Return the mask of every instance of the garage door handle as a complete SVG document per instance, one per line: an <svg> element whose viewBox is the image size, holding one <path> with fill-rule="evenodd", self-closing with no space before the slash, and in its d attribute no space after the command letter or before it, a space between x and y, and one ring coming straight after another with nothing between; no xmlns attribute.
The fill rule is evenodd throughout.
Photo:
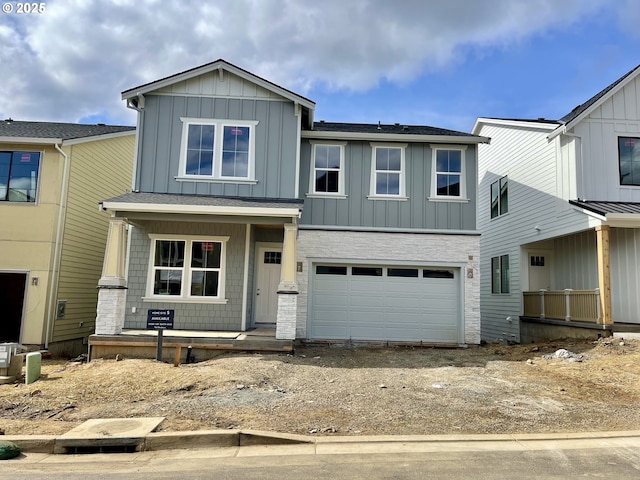
<svg viewBox="0 0 640 480"><path fill-rule="evenodd" d="M257 296L260 295L260 289L257 289L257 293L256 294Z"/></svg>

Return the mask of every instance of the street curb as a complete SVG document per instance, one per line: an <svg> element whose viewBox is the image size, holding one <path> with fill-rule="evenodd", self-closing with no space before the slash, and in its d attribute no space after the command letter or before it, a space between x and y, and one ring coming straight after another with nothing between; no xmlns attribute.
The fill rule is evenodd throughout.
<svg viewBox="0 0 640 480"><path fill-rule="evenodd" d="M324 445L332 444L393 443L502 442L516 442L539 441L605 439L640 437L640 431L620 431L564 433L498 434L412 435L348 436L311 436L252 430L205 430L201 431L153 432L144 436L140 450L149 451L219 447L230 447L307 444ZM57 435L2 435L0 439L10 441L19 446L22 452L52 454L56 451ZM87 439L87 446L91 446L91 439Z"/></svg>

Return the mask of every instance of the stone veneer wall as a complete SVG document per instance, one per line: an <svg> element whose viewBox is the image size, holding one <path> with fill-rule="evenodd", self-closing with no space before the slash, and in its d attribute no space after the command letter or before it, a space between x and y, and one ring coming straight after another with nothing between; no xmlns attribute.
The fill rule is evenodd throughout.
<svg viewBox="0 0 640 480"><path fill-rule="evenodd" d="M143 228L137 227L131 230L131 243L128 274L128 288L124 328L146 329L147 309L175 309L174 329L237 331L241 330L244 259L246 232L246 224L189 223L183 222L156 222L144 222ZM156 302L143 302L146 290L151 243L150 234L230 236L226 251L225 295L228 300L227 304ZM131 312L134 306L137 312Z"/></svg>
<svg viewBox="0 0 640 480"><path fill-rule="evenodd" d="M464 336L466 344L480 344L480 289L479 266L479 235L451 235L429 234L309 230L299 230L296 248L296 261L303 262L303 271L296 276L299 288L297 307L296 338L307 338L308 292L310 274L310 258L327 260L338 259L347 262L353 260L376 262L384 265L395 261L425 263L431 262L459 264L466 264L461 273L464 277ZM472 278L467 274L470 269L473 273Z"/></svg>

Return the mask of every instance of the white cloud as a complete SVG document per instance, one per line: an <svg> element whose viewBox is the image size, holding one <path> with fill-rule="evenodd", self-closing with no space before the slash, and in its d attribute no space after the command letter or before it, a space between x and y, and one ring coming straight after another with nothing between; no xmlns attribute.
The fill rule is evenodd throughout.
<svg viewBox="0 0 640 480"><path fill-rule="evenodd" d="M555 28L564 28L599 10L604 0L530 0L526 2L507 0L468 1L376 0L287 0L183 1L125 0L110 1L54 0L46 2L46 12L38 15L0 15L0 64L4 73L0 101L0 118L77 121L82 118L101 116L109 122L132 123L135 116L125 110L120 97L121 91L222 57L301 94L318 85L331 89L366 90L384 80L397 83L407 83L419 75L465 61L459 57L462 47L506 45L533 34Z"/></svg>

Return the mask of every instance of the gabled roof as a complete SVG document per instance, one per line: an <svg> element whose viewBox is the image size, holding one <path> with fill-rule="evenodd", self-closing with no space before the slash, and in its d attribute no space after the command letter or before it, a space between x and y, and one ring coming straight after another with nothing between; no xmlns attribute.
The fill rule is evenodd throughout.
<svg viewBox="0 0 640 480"><path fill-rule="evenodd" d="M388 141L424 141L439 142L448 141L452 143L488 143L489 139L485 137L480 137L469 133L429 126L411 125L397 123L393 124L371 124L328 122L314 122L312 130L305 130L301 132L303 138L330 139L354 139Z"/></svg>
<svg viewBox="0 0 640 480"><path fill-rule="evenodd" d="M560 119L562 125L548 137L552 138L563 132L571 128L577 123L597 108L609 98L631 81L640 73L640 64L612 83L583 103L577 106L570 112Z"/></svg>
<svg viewBox="0 0 640 480"><path fill-rule="evenodd" d="M122 92L122 99L124 100L157 90L167 86L193 78L204 74L222 69L233 74L252 82L264 88L305 107L311 110L315 109L315 102L273 83L250 72L234 65L222 59L221 59L169 76L132 88L126 90Z"/></svg>
<svg viewBox="0 0 640 480"><path fill-rule="evenodd" d="M65 140L69 140L104 135L126 132L134 132L136 127L130 126L119 126L100 124L85 124L52 122L15 121L11 119L0 121L0 141L5 141L28 140L31 142L37 141L41 143L59 143Z"/></svg>

